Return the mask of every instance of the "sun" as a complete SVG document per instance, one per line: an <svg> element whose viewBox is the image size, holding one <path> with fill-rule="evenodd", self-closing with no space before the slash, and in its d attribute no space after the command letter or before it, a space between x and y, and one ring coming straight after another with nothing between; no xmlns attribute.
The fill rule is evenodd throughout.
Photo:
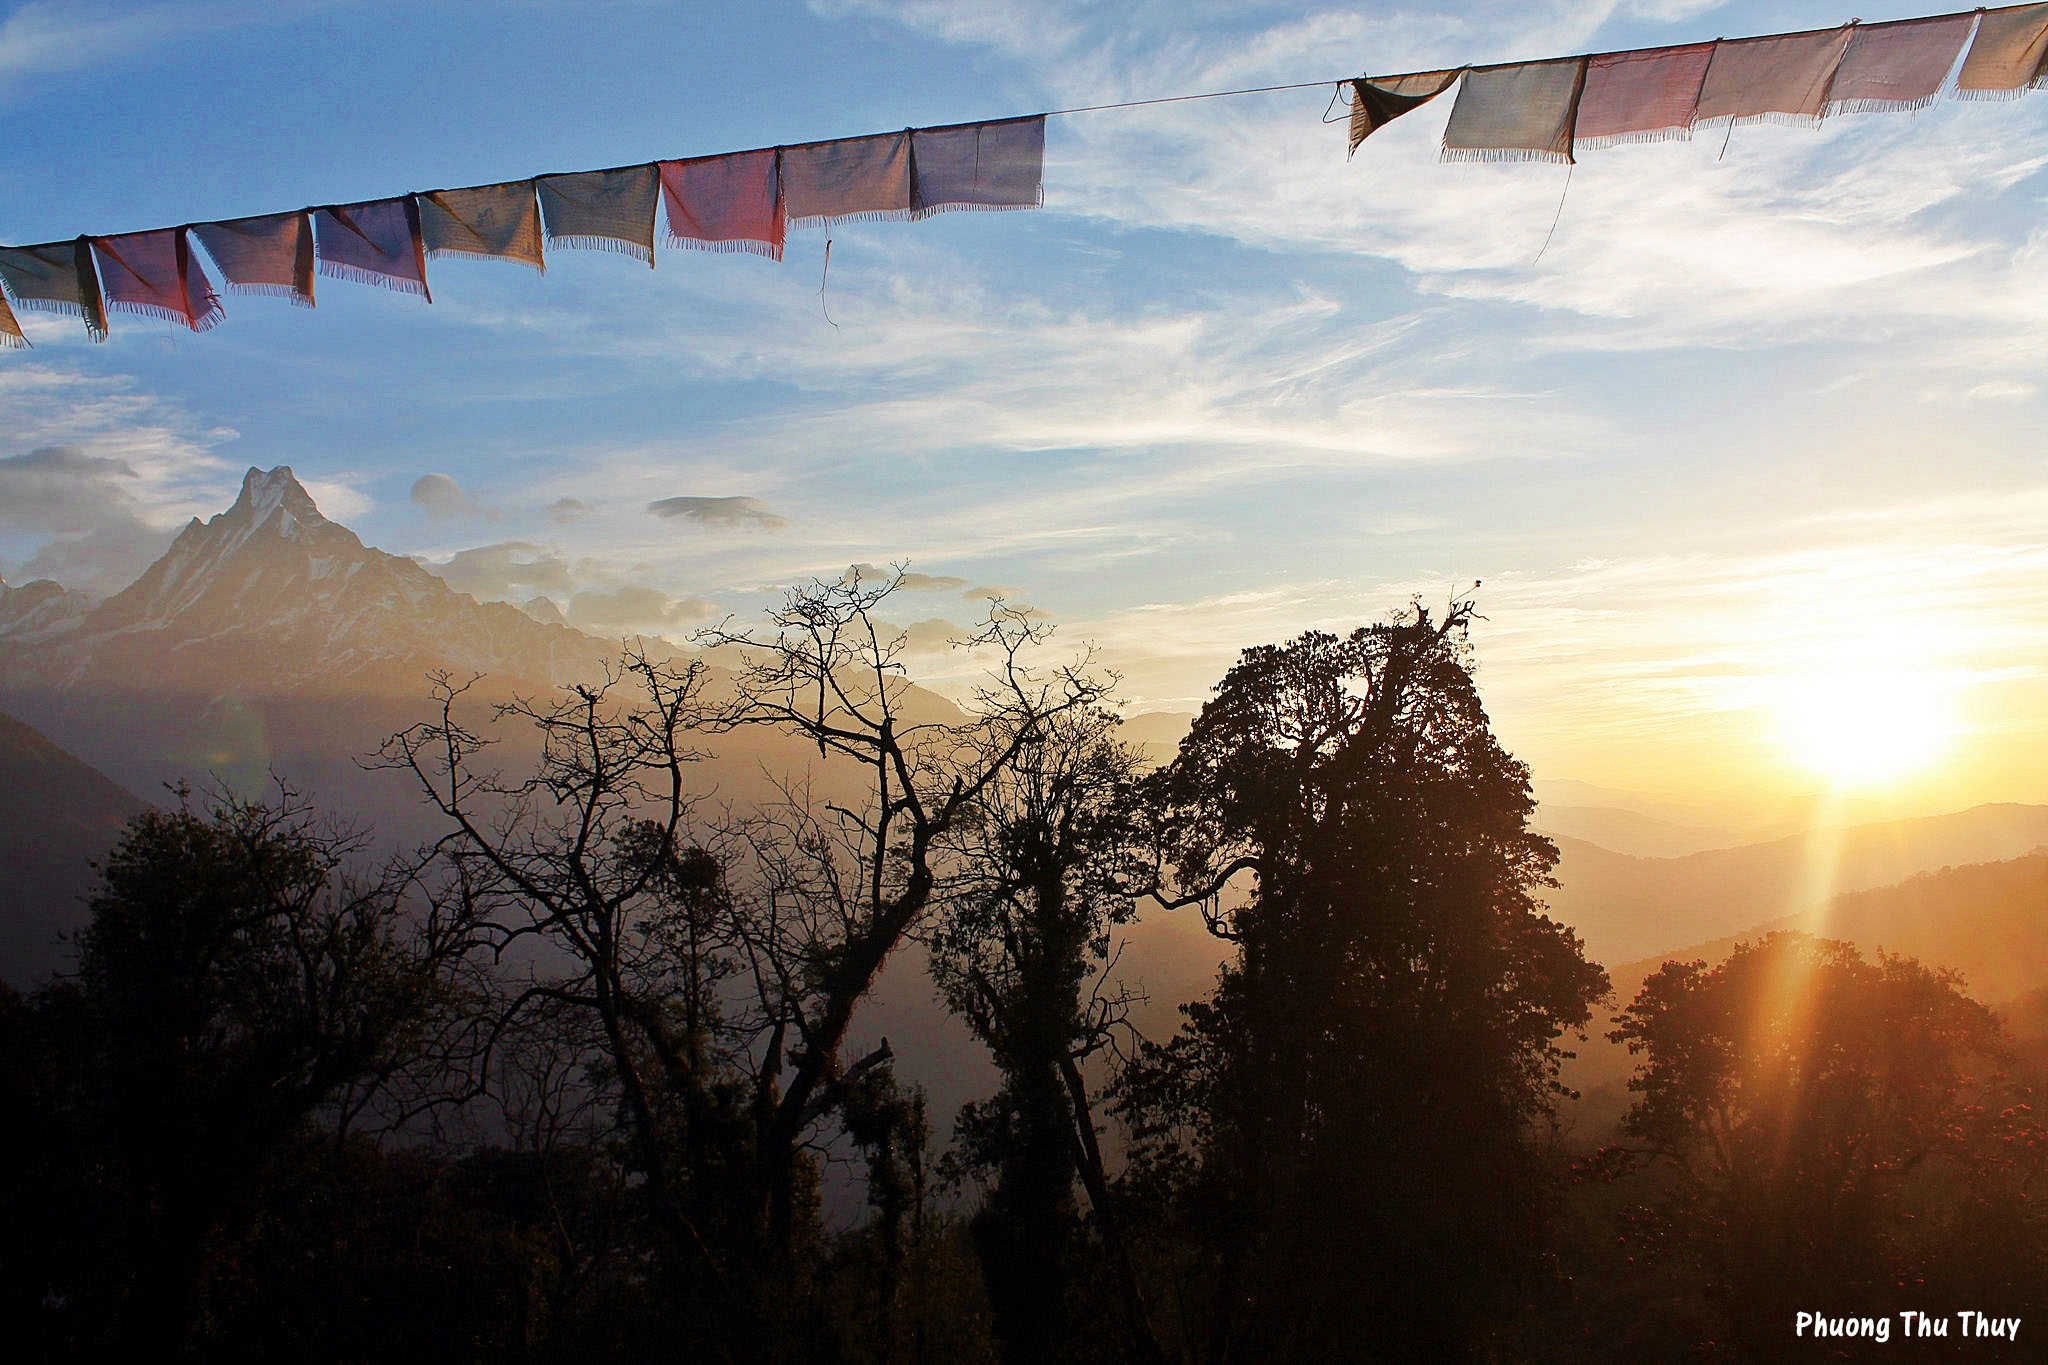
<svg viewBox="0 0 2048 1365"><path fill-rule="evenodd" d="M1795 763L1839 788L1882 787L1928 768L1947 754L1956 731L1952 691L1938 674L1904 668L1868 667L1807 673L1782 681L1777 702L1780 741Z"/></svg>

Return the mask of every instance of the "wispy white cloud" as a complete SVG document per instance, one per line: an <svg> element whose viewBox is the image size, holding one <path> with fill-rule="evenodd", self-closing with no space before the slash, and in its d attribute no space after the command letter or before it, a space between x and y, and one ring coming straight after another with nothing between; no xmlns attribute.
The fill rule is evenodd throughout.
<svg viewBox="0 0 2048 1365"><path fill-rule="evenodd" d="M221 30L260 23L274 23L360 2L356 0L235 0L174 0L168 3L150 3L146 0L32 0L15 8L0 24L0 96L25 80L115 64L160 46L196 41Z"/></svg>
<svg viewBox="0 0 2048 1365"><path fill-rule="evenodd" d="M237 437L233 429L205 423L179 402L142 390L131 376L98 375L54 363L16 361L0 368L0 430L6 430L11 455L42 446L76 447L89 456L116 461L127 469L125 486L141 517L154 524L171 524L216 506L220 493L235 486L230 464L215 452Z"/></svg>
<svg viewBox="0 0 2048 1365"><path fill-rule="evenodd" d="M1910 502L1878 500L1854 509L1742 528L1704 529L1667 551L1603 557L1549 569L1510 569L1487 577L1475 595L1485 618L1474 632L1489 706L1514 738L1552 765L1617 745L1641 755L1684 741L1757 742L1756 716L1786 680L1857 667L1933 671L1965 698L2020 687L2048 696L2048 663L2037 646L2048 634L2048 603L2038 589L2048 570L2048 484ZM1347 580L1297 581L1192 601L1159 600L1068 625L1068 631L1103 641L1106 661L1124 674L1127 692L1145 709L1195 709L1204 695L1187 682L1213 683L1243 647L1288 639L1306 629L1346 630L1414 600L1436 608L1471 583L1415 576L1364 586ZM1985 705L1983 743L2040 742L2048 724ZM1677 769L1668 777L1681 784L1699 775Z"/></svg>

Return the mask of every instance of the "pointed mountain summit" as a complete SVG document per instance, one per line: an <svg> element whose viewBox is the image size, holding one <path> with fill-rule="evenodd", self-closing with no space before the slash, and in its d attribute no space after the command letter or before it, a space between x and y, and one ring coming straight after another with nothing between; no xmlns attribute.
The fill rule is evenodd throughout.
<svg viewBox="0 0 2048 1365"><path fill-rule="evenodd" d="M23 644L35 643L62 635L72 629L94 604L86 594L67 590L52 580L38 579L14 588L0 578L0 638Z"/></svg>
<svg viewBox="0 0 2048 1365"><path fill-rule="evenodd" d="M541 686L588 672L611 651L606 643L559 625L546 625L507 603L478 603L410 560L365 546L351 530L325 517L288 466L248 470L233 506L204 522L193 518L166 553L135 582L88 612L42 625L31 651L26 632L9 626L11 600L45 585L31 585L0 599L0 673L11 685L130 686L146 679L149 690L274 695L327 693L423 695L427 673L441 668Z"/></svg>

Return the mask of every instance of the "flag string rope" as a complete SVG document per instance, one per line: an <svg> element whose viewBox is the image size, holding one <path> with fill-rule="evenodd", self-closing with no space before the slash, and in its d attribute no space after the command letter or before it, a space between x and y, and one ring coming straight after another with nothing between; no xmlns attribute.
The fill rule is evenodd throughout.
<svg viewBox="0 0 2048 1365"><path fill-rule="evenodd" d="M2048 4L2019 4L1868 24L1854 18L1837 27L1606 53L1233 88L1065 107L1028 115L554 174L457 191L427 191L351 205L322 205L254 218L189 222L169 228L0 249L0 347L28 345L8 304L82 316L95 339L104 338L108 307L170 318L200 331L219 319L217 295L183 241L194 230L237 292L284 293L310 305L316 254L318 273L426 295L425 260L446 253L520 260L544 269L542 243L623 251L653 263L653 215L657 190L669 205L669 244L718 251L746 250L781 258L785 228L874 219L917 219L943 210L1032 208L1041 205L1044 119L1330 87L1350 105L1352 150L1385 123L1463 83L1443 142L1445 160L1574 162L1577 147L1688 136L1695 127L1761 121L1816 124L1832 113L1926 107L1945 89L1964 99L2008 99L2048 84ZM1687 55L1698 59L1689 101L1674 121L1651 125L1637 109L1616 120L1613 103L1672 92L1622 88L1612 69ZM1764 87L1779 73L1744 74L1748 53L1805 44L1826 59L1797 102ZM710 194L713 217L752 214L758 222L701 224L678 185L688 170L713 179L767 159L766 189L723 186ZM1031 142L1009 148L1008 181L996 191L983 190L984 140L1031 126ZM442 198L503 193L501 205L464 222ZM1581 98L1599 76L1607 126L1590 135L1583 128ZM382 237L337 238L332 224L380 210ZM524 189L540 194L524 220L506 219ZM951 176L951 197L924 195L926 180ZM1733 91L1714 89L1726 49ZM139 274L111 244L119 239L144 267ZM434 212L423 236L418 207L432 200ZM1859 60L1864 64L1837 94L1837 78ZM147 242L161 235L175 239L176 250ZM264 235L230 242L228 231ZM557 219L587 227L557 230Z"/></svg>

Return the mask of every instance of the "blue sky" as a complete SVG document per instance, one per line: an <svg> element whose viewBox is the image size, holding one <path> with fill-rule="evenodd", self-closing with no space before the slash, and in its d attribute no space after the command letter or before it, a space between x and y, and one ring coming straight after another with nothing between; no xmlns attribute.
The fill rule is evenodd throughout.
<svg viewBox="0 0 2048 1365"><path fill-rule="evenodd" d="M1323 89L1055 119L1049 129L1045 210L793 233L787 260L664 251L654 272L613 254L554 252L546 278L494 262L433 262L434 305L322 278L317 311L231 297L225 324L198 338L130 316L98 347L70 320L26 317L37 350L1 358L0 571L108 590L188 517L224 507L246 465L289 464L369 544L421 557L479 595L555 598L591 629L686 631L804 576L906 559L932 583L901 601L922 643L975 616L974 591L996 586L1050 614L1069 643L1096 640L1137 707L1191 710L1240 647L1360 622L1482 581L1481 676L1503 735L1544 776L1742 800L1804 780L1778 733L1810 692L1912 673L1953 737L1908 804L2047 798L2048 483L2041 374L2048 355L2048 96L1786 127L1584 154L1567 187L1563 167L1438 164L1445 99L1387 129L1348 162ZM1221 0L754 4L36 3L0 21L0 241L39 241L653 159L1113 100L1822 26L1848 17L1822 4L1587 3L1324 7ZM743 499L664 518L646 509L668 498Z"/></svg>

